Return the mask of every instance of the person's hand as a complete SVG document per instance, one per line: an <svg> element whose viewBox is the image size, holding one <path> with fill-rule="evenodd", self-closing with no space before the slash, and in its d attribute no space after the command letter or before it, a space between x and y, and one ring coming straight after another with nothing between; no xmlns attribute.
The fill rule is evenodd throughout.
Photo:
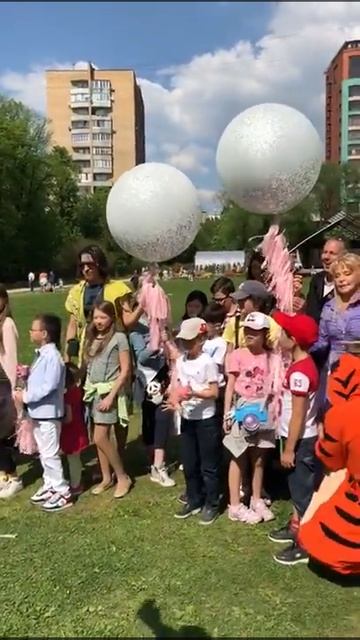
<svg viewBox="0 0 360 640"><path fill-rule="evenodd" d="M114 403L114 396L110 393L98 403L97 408L100 412L109 412L112 407Z"/></svg>
<svg viewBox="0 0 360 640"><path fill-rule="evenodd" d="M231 415L229 414L228 414L224 416L223 425L223 430L225 434L226 434L230 433L233 425L233 419Z"/></svg>
<svg viewBox="0 0 360 640"><path fill-rule="evenodd" d="M13 393L13 398L15 402L19 404L23 403L23 390L19 388L16 388Z"/></svg>
<svg viewBox="0 0 360 640"><path fill-rule="evenodd" d="M292 450L286 448L286 446L283 452L282 452L280 460L282 467L287 468L285 469L290 469L295 467L295 452Z"/></svg>
<svg viewBox="0 0 360 640"><path fill-rule="evenodd" d="M299 274L295 274L293 277L293 292L295 296L300 293L301 293L303 286L303 277Z"/></svg>
<svg viewBox="0 0 360 640"><path fill-rule="evenodd" d="M293 311L297 312L295 313L301 312L305 305L305 299L295 295L293 298Z"/></svg>

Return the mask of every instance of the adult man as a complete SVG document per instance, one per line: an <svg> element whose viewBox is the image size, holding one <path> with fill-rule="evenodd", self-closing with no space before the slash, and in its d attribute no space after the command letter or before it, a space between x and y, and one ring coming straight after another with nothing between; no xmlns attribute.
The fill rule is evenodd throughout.
<svg viewBox="0 0 360 640"><path fill-rule="evenodd" d="M330 269L331 265L346 249L344 241L340 239L333 238L326 241L323 247L321 255L321 259L323 270L312 277L305 305L306 314L311 316L319 323L322 310L325 303L333 297L333 293L334 287L330 273Z"/></svg>
<svg viewBox="0 0 360 640"><path fill-rule="evenodd" d="M212 300L216 303L223 307L226 312L226 316L225 325L232 318L236 315L238 304L231 298L235 291L235 287L233 282L230 278L223 276L219 276L213 283L210 289L212 296Z"/></svg>

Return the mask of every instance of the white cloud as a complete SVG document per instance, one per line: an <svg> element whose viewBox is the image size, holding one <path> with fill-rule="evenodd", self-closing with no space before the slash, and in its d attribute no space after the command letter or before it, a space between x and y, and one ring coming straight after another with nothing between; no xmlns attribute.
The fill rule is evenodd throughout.
<svg viewBox="0 0 360 640"><path fill-rule="evenodd" d="M266 101L284 102L301 110L312 120L322 135L324 110L324 72L331 59L346 39L360 38L360 2L282 2L276 4L264 36L257 43L241 40L229 49L219 49L195 57L187 63L159 71L157 82L140 79L146 109L147 159L170 162L189 175L200 189L217 188L214 170L214 160L216 144L223 129L234 116L248 106ZM0 88L37 109L44 109L44 84L43 69L38 67L24 74L9 71L0 76Z"/></svg>

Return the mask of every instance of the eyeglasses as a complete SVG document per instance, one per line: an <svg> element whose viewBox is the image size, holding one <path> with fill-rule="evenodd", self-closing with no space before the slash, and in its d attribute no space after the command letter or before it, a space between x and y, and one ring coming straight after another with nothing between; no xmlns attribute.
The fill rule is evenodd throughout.
<svg viewBox="0 0 360 640"><path fill-rule="evenodd" d="M230 297L229 295L225 295L224 297L218 298L214 297L212 298L213 302L220 304L224 302Z"/></svg>

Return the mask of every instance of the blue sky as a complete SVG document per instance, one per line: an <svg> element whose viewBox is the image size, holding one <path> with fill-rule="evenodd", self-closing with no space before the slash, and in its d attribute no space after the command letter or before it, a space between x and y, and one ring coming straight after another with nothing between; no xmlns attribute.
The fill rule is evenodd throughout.
<svg viewBox="0 0 360 640"><path fill-rule="evenodd" d="M145 3L77 2L11 3L3 1L0 5L0 92L13 96L40 111L44 111L44 68L68 66L79 61L92 60L99 68L114 67L135 68L143 92L146 113L147 159L168 162L185 172L200 190L202 198L209 208L213 208L213 192L219 189L214 164L217 141L228 122L246 107L265 101L284 102L301 110L312 120L322 135L324 108L324 69L345 39L360 38L360 3L354 2L253 2L236 3L222 2L151 2Z"/></svg>

